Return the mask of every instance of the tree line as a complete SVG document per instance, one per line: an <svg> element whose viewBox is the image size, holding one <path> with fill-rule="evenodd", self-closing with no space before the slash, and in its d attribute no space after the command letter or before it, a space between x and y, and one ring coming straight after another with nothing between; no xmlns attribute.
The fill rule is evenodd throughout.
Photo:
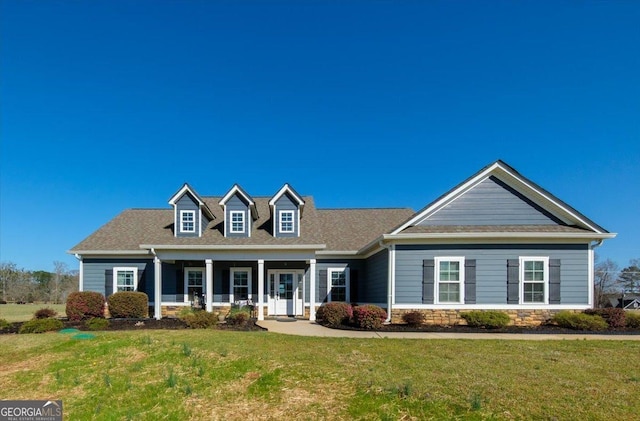
<svg viewBox="0 0 640 421"><path fill-rule="evenodd" d="M16 264L11 262L0 262L0 288L1 300L5 302L17 302L21 303L38 301L57 304L64 303L69 293L78 290L78 284L79 278L77 270L69 270L68 266L63 262L55 261L53 272L39 270L33 271L18 268Z"/></svg>
<svg viewBox="0 0 640 421"><path fill-rule="evenodd" d="M610 298L622 298L622 296L640 296L640 259L631 259L626 267L621 269L617 263L610 259L600 260L596 258L596 263L594 269L595 295L594 296L596 306L601 307L606 306Z"/></svg>

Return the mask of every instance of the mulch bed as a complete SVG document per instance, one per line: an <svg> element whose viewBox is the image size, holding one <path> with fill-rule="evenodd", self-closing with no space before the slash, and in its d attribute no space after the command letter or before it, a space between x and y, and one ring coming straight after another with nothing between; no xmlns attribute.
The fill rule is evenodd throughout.
<svg viewBox="0 0 640 421"><path fill-rule="evenodd" d="M378 332L424 332L447 333L501 333L524 334L588 334L611 335L640 335L640 330L627 328L610 329L603 331L583 331L564 328L551 324L532 327L528 327L508 326L504 328L494 329L478 328L470 327L465 325L449 326L430 325L412 326L405 324L391 324L383 326ZM353 325L342 325L336 329L362 331L363 329Z"/></svg>

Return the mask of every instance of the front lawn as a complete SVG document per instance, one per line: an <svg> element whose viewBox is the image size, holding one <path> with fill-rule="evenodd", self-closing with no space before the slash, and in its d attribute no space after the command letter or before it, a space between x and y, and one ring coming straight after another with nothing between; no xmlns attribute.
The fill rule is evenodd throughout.
<svg viewBox="0 0 640 421"><path fill-rule="evenodd" d="M36 304L38 303L20 304L10 303L0 305L0 319L4 319L11 323L14 322L20 322L32 319L36 311L42 308L50 308L54 310L58 313L58 317L66 317L66 304Z"/></svg>
<svg viewBox="0 0 640 421"><path fill-rule="evenodd" d="M567 340L561 341L421 340L357 339L299 337L260 332L231 332L208 330L98 332L93 340L77 340L60 333L33 335L4 335L0 337L0 399L62 399L66 419L407 419L634 419L640 411L640 342Z"/></svg>

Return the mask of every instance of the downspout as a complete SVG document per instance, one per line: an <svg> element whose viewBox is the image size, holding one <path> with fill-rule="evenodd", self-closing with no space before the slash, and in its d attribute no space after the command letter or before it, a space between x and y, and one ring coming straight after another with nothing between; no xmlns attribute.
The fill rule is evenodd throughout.
<svg viewBox="0 0 640 421"><path fill-rule="evenodd" d="M393 292L393 288L392 275L393 269L391 263L391 247L384 244L382 239L380 239L378 244L382 248L387 250L389 255L388 266L388 297L387 314L387 318L384 323L389 325L391 322L392 314Z"/></svg>
<svg viewBox="0 0 640 421"><path fill-rule="evenodd" d="M599 239L594 243L590 245L588 260L589 260L589 272L588 276L589 280L589 299L591 307L594 308L598 305L595 301L595 249L603 244L604 239Z"/></svg>

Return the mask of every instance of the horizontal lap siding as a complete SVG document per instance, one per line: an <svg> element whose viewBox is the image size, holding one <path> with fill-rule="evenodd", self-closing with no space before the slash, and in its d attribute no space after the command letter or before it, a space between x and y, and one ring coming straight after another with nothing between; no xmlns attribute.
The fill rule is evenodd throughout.
<svg viewBox="0 0 640 421"><path fill-rule="evenodd" d="M551 259L561 259L561 304L587 304L589 295L588 276L588 245L480 245L458 246L400 246L396 246L396 285L395 302L399 304L422 304L422 280L423 260L440 256L463 257L476 260L476 304L507 304L507 259L517 259L521 256L547 256Z"/></svg>
<svg viewBox="0 0 640 421"><path fill-rule="evenodd" d="M248 228L249 224L249 219L251 216L249 210L249 206L237 193L234 196L230 198L226 204L225 224L226 232L226 237L249 237L249 232ZM231 233L232 218L231 217L231 211L242 211L244 214L244 233Z"/></svg>
<svg viewBox="0 0 640 421"><path fill-rule="evenodd" d="M109 296L113 291L105 291L107 284L106 275L107 271L112 271L114 267L137 267L139 276L138 285L139 291L144 292L150 297L153 297L154 275L154 269L153 260L149 259L83 259L83 290L98 292ZM112 281L108 283L112 286Z"/></svg>
<svg viewBox="0 0 640 421"><path fill-rule="evenodd" d="M372 303L387 303L388 271L388 250L383 250L369 257L366 261L367 268L366 275L363 279L360 297L360 301Z"/></svg>
<svg viewBox="0 0 640 421"><path fill-rule="evenodd" d="M298 211L299 211L297 203L287 194L282 195L278 200L275 205L275 215L272 216L275 218L276 237L297 237L299 232L298 219ZM294 232L290 233L284 233L280 232L280 210L290 211L294 211L293 216L293 224Z"/></svg>
<svg viewBox="0 0 640 421"><path fill-rule="evenodd" d="M201 229L199 218L199 207L197 202L187 193L182 196L176 203L176 214L177 220L175 229L179 237L198 237ZM181 220L180 211L185 211L183 210L195 211L194 224L195 232L191 233L183 233L180 231L181 227Z"/></svg>
<svg viewBox="0 0 640 421"><path fill-rule="evenodd" d="M316 275L315 298L318 303L326 302L327 298L328 279L324 278L321 279L320 272L323 271L326 275L329 268L349 268L350 272L357 271L359 279L362 279L364 268L363 260L351 260L347 259L343 260L339 259L325 259L323 260L318 260L316 264ZM309 302L310 298L309 289L309 281L308 270L306 274L305 297L305 302ZM361 297L361 291L359 288L355 296ZM352 291L350 296L354 297L354 291Z"/></svg>

